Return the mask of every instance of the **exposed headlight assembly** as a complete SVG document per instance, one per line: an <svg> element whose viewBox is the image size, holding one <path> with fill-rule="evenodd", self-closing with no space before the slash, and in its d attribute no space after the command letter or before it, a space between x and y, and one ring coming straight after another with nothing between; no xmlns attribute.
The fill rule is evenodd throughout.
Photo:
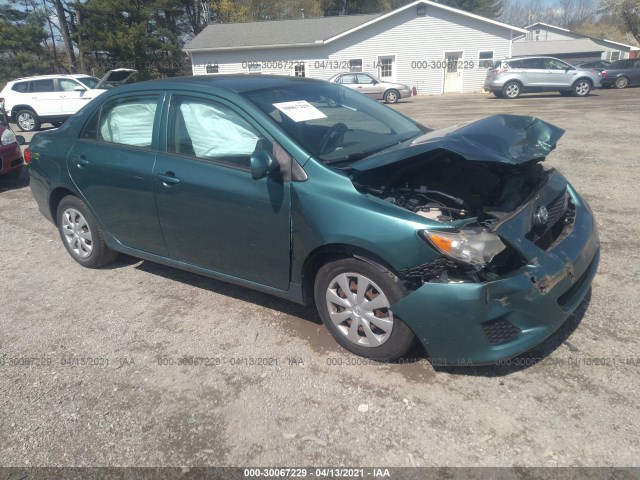
<svg viewBox="0 0 640 480"><path fill-rule="evenodd" d="M0 137L0 143L3 145L7 145L12 143L16 143L16 136L12 130L6 128Z"/></svg>
<svg viewBox="0 0 640 480"><path fill-rule="evenodd" d="M507 248L496 234L492 233L481 227L460 229L459 231L421 231L422 236L426 239L440 252L451 259L478 267L482 267L491 262L493 258Z"/></svg>

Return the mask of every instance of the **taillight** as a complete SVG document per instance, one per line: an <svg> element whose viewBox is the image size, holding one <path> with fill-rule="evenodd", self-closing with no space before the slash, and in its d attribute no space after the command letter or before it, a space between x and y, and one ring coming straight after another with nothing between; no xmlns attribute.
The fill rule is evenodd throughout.
<svg viewBox="0 0 640 480"><path fill-rule="evenodd" d="M31 163L32 157L32 153L30 149L31 148L26 148L23 153L24 160L26 164L27 164Z"/></svg>
<svg viewBox="0 0 640 480"><path fill-rule="evenodd" d="M608 74L609 73L605 70L604 69L601 73L602 77L606 77Z"/></svg>

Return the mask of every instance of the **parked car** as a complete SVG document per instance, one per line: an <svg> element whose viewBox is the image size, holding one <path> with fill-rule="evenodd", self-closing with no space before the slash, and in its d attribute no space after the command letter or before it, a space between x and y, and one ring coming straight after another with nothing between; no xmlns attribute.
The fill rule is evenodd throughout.
<svg viewBox="0 0 640 480"><path fill-rule="evenodd" d="M602 71L602 86L607 88L614 87L620 89L640 84L640 58L620 60L613 63L606 69Z"/></svg>
<svg viewBox="0 0 640 480"><path fill-rule="evenodd" d="M560 60L550 57L523 57L521 58L512 58L501 61L496 61L487 72L484 88L500 98L514 99L525 93L552 91L559 91L562 95L587 96L592 89L600 87L600 73L591 69L578 69Z"/></svg>
<svg viewBox="0 0 640 480"><path fill-rule="evenodd" d="M11 129L2 103L0 103L0 176L12 176L16 177L20 175L24 164L22 152L20 146L25 143L25 138L19 135L17 137Z"/></svg>
<svg viewBox="0 0 640 480"><path fill-rule="evenodd" d="M567 319L587 294L599 263L599 243L593 215L582 197L559 172L542 164L564 131L532 116L495 115L462 126L433 131L373 100L334 83L296 77L223 75L179 78L131 84L102 94L58 129L37 133L25 153L30 165L30 186L42 214L57 226L62 242L73 259L83 266L97 268L114 260L119 252L245 286L300 303L315 304L326 327L344 348L368 358L395 360L407 354L417 338L436 362L484 364L522 353L543 341Z"/></svg>
<svg viewBox="0 0 640 480"><path fill-rule="evenodd" d="M366 73L344 73L335 75L329 79L330 82L337 83L369 96L377 100L383 100L387 103L396 103L402 98L407 98L412 96L412 89L406 85L382 81L371 75Z"/></svg>
<svg viewBox="0 0 640 480"><path fill-rule="evenodd" d="M592 69L600 72L608 67L612 62L604 60L599 60L595 61L590 61L573 64L575 68L582 69Z"/></svg>
<svg viewBox="0 0 640 480"><path fill-rule="evenodd" d="M78 74L68 75L44 75L21 78L8 82L4 89L0 92L0 101L4 100L5 106L10 118L23 131L34 131L39 130L42 123L50 123L57 127L92 99L103 93L108 89L124 82L137 71L130 69L116 69L108 72L100 79L87 75Z"/></svg>

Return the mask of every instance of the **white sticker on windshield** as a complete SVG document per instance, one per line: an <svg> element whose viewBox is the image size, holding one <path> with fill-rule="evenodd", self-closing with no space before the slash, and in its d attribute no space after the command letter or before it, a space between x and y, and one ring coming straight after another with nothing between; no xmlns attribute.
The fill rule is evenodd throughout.
<svg viewBox="0 0 640 480"><path fill-rule="evenodd" d="M273 104L274 108L275 107L294 121L297 122L327 118L325 114L304 100L298 100L300 101L285 102Z"/></svg>

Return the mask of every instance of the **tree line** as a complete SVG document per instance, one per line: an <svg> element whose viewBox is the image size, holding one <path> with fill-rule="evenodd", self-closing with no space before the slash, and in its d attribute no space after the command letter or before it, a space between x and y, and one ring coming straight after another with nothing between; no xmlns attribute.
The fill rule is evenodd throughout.
<svg viewBox="0 0 640 480"><path fill-rule="evenodd" d="M351 14L380 13L409 4L410 0L112 0L0 0L0 83L21 76L45 73L88 73L99 76L111 68L132 67L140 71L137 79L158 78L189 74L191 70L189 61L181 48L211 22L240 22ZM540 21L627 43L640 40L640 0L556 0L553 8L549 7L549 0L438 0L444 4L521 27Z"/></svg>

